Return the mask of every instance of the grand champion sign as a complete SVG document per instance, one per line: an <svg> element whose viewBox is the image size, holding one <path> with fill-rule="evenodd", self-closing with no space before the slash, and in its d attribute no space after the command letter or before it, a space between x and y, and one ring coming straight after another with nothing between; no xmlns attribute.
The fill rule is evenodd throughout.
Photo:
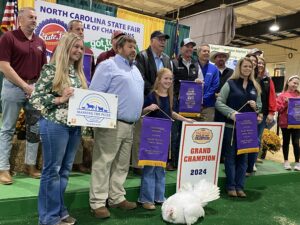
<svg viewBox="0 0 300 225"><path fill-rule="evenodd" d="M182 184L189 183L196 184L200 179L205 179L209 182L213 183L217 185L219 168L219 164L222 144L224 128L224 123L209 122L205 123L200 122L194 123L188 123L184 122L182 128L182 132L180 148L177 178L177 190L179 190Z"/></svg>

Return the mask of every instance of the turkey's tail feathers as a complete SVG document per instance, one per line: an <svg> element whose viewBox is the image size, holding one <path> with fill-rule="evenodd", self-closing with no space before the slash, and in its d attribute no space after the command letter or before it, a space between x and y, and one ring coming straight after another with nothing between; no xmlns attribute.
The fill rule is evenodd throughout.
<svg viewBox="0 0 300 225"><path fill-rule="evenodd" d="M219 187L205 180L200 180L194 187L194 191L199 197L201 201L201 204L203 207L207 205L207 203L218 199L220 198L220 191Z"/></svg>

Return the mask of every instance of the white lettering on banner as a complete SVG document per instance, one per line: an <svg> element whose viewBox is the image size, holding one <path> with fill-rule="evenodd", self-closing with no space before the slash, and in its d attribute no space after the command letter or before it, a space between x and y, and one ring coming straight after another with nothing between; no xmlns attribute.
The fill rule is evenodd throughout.
<svg viewBox="0 0 300 225"><path fill-rule="evenodd" d="M205 179L208 181L217 185L221 150L224 128L224 123L206 123L198 122L191 124L184 122L182 126L182 131L180 147L179 160L177 178L177 191L183 184L188 183L194 184L200 181L198 179Z"/></svg>

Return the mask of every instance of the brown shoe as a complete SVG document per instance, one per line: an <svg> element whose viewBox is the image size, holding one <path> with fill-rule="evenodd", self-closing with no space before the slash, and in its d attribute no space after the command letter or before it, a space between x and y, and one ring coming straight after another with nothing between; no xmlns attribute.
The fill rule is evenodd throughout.
<svg viewBox="0 0 300 225"><path fill-rule="evenodd" d="M3 170L5 171L0 171L0 184L8 185L13 183L13 181L9 171L7 170Z"/></svg>
<svg viewBox="0 0 300 225"><path fill-rule="evenodd" d="M156 208L154 204L152 203L143 203L142 206L144 209L151 210L155 210Z"/></svg>
<svg viewBox="0 0 300 225"><path fill-rule="evenodd" d="M91 170L83 165L84 164L74 164L73 167L73 171L79 172L81 173L90 174L91 172Z"/></svg>
<svg viewBox="0 0 300 225"><path fill-rule="evenodd" d="M134 202L130 202L126 200L125 200L120 203L113 205L109 206L112 208L120 208L126 210L131 210L137 208L137 204Z"/></svg>
<svg viewBox="0 0 300 225"><path fill-rule="evenodd" d="M74 218L70 216L67 217L61 220L63 222L66 224L71 225L73 225L77 223L77 220Z"/></svg>
<svg viewBox="0 0 300 225"><path fill-rule="evenodd" d="M108 209L106 209L108 208L104 206L93 210L92 211L92 212L94 216L94 217L99 218L103 218L101 219L108 218L110 217L110 213Z"/></svg>
<svg viewBox="0 0 300 225"><path fill-rule="evenodd" d="M231 197L237 197L238 196L236 191L234 190L231 190L227 191L228 196Z"/></svg>
<svg viewBox="0 0 300 225"><path fill-rule="evenodd" d="M35 166L36 165L25 165L24 173L31 177L35 179L39 179L41 177L41 173L39 169L38 171Z"/></svg>
<svg viewBox="0 0 300 225"><path fill-rule="evenodd" d="M240 190L236 192L238 197L242 198L246 198L247 197L244 191L242 190Z"/></svg>

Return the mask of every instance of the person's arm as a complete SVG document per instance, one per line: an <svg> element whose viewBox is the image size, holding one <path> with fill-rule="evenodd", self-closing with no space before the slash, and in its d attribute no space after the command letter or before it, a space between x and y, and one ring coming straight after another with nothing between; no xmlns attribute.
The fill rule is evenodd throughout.
<svg viewBox="0 0 300 225"><path fill-rule="evenodd" d="M276 96L274 84L272 80L270 78L270 82L269 97L269 104L268 108L269 114L275 115L273 114L275 113L277 109L276 100Z"/></svg>
<svg viewBox="0 0 300 225"><path fill-rule="evenodd" d="M197 122L193 119L184 117L177 113L173 111L172 114L172 118L176 120L182 121L190 123Z"/></svg>
<svg viewBox="0 0 300 225"><path fill-rule="evenodd" d="M23 90L24 90L24 92L30 96L33 90L33 87L31 86L21 79L21 78L11 66L9 62L4 61L0 61L0 69L3 73L6 79L7 79L14 84L19 87Z"/></svg>
<svg viewBox="0 0 300 225"><path fill-rule="evenodd" d="M277 105L277 111L280 113L284 112L287 109L288 105L287 96L286 98L282 92L278 97L276 101Z"/></svg>
<svg viewBox="0 0 300 225"><path fill-rule="evenodd" d="M47 64L45 65L44 65L41 72L40 77L36 83L32 95L29 100L32 105L38 110L49 109L56 107L57 107L57 105L63 104L67 102L69 98L67 95L71 95L72 90L70 90L67 94L65 90L61 96L55 95L52 91L53 81L55 73L55 67L52 65Z"/></svg>
<svg viewBox="0 0 300 225"><path fill-rule="evenodd" d="M150 82L148 76L147 78L147 74L149 74L149 71L145 71L147 70L147 66L146 63L148 63L148 60L146 60L143 54L147 54L147 52L144 53L140 52L136 57L136 65L140 72L143 78L145 83L144 90L144 94L147 95L151 92L152 86Z"/></svg>
<svg viewBox="0 0 300 225"><path fill-rule="evenodd" d="M211 98L212 96L215 97L215 93L217 92L219 85L219 70L216 69L213 74L211 85L210 85L205 93L204 92L203 99L204 104L205 106L205 102Z"/></svg>
<svg viewBox="0 0 300 225"><path fill-rule="evenodd" d="M221 89L220 92L219 96L216 101L215 105L216 109L220 112L225 116L228 118L235 119L235 114L239 113L238 112L226 105L227 99L229 95L230 89L228 82L226 82Z"/></svg>

